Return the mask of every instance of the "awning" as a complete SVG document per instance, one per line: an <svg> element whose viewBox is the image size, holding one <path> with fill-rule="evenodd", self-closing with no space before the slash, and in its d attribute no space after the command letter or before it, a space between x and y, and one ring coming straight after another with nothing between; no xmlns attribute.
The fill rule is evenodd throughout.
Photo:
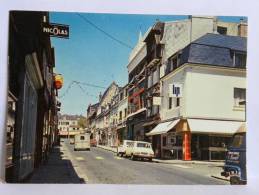
<svg viewBox="0 0 259 195"><path fill-rule="evenodd" d="M194 133L202 133L221 134L234 134L239 128L242 124L244 122L231 121L213 120L195 119L187 119L190 129L191 132Z"/></svg>
<svg viewBox="0 0 259 195"><path fill-rule="evenodd" d="M177 119L177 120L166 122L161 123L159 124L153 129L148 133L145 134L148 136L157 135L166 133L172 129L179 121L181 119Z"/></svg>
<svg viewBox="0 0 259 195"><path fill-rule="evenodd" d="M140 109L135 112L128 115L127 118L128 118L135 115L144 111L146 111L146 108L142 108Z"/></svg>

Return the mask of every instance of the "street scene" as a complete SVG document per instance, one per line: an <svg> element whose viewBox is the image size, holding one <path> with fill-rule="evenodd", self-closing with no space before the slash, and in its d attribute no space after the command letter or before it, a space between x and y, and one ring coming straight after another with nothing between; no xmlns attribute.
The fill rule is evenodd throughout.
<svg viewBox="0 0 259 195"><path fill-rule="evenodd" d="M6 122L5 175L4 182L9 183L61 183L104 184L205 185L241 185L247 183L246 164L246 98L247 18L240 16L199 16L107 14L15 11L9 13L8 81L8 97Z"/></svg>

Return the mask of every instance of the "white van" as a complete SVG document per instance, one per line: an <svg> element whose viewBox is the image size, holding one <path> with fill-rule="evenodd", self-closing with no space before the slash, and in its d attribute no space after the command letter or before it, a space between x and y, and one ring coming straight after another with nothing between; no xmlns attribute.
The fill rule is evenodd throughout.
<svg viewBox="0 0 259 195"><path fill-rule="evenodd" d="M81 150L90 150L90 134L86 133L85 134L81 134L75 135L74 151Z"/></svg>

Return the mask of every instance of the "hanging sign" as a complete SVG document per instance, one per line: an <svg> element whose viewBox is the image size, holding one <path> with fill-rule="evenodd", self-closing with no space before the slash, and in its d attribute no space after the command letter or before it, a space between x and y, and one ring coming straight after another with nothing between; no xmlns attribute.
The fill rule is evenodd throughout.
<svg viewBox="0 0 259 195"><path fill-rule="evenodd" d="M153 105L157 105L160 106L161 104L161 97L155 97L154 95L153 100Z"/></svg>
<svg viewBox="0 0 259 195"><path fill-rule="evenodd" d="M182 97L182 84L180 83L172 83L174 84L169 84L169 97Z"/></svg>
<svg viewBox="0 0 259 195"><path fill-rule="evenodd" d="M69 26L67 25L62 24L48 23L43 23L43 33L44 33L49 36L63 38L69 38Z"/></svg>
<svg viewBox="0 0 259 195"><path fill-rule="evenodd" d="M63 79L62 75L58 74L57 73L54 77L54 85L55 89L61 89L63 85Z"/></svg>

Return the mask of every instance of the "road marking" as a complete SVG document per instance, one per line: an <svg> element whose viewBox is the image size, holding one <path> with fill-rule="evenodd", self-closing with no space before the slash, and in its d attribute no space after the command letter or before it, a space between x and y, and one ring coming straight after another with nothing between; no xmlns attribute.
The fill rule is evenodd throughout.
<svg viewBox="0 0 259 195"><path fill-rule="evenodd" d="M123 158L116 156L114 158L119 160L123 159Z"/></svg>
<svg viewBox="0 0 259 195"><path fill-rule="evenodd" d="M98 156L94 157L98 160L103 160L105 158Z"/></svg>
<svg viewBox="0 0 259 195"><path fill-rule="evenodd" d="M186 168L184 169L192 168L184 165L173 165L173 166L181 168Z"/></svg>
<svg viewBox="0 0 259 195"><path fill-rule="evenodd" d="M81 161L85 159L82 157L76 157L76 160Z"/></svg>

